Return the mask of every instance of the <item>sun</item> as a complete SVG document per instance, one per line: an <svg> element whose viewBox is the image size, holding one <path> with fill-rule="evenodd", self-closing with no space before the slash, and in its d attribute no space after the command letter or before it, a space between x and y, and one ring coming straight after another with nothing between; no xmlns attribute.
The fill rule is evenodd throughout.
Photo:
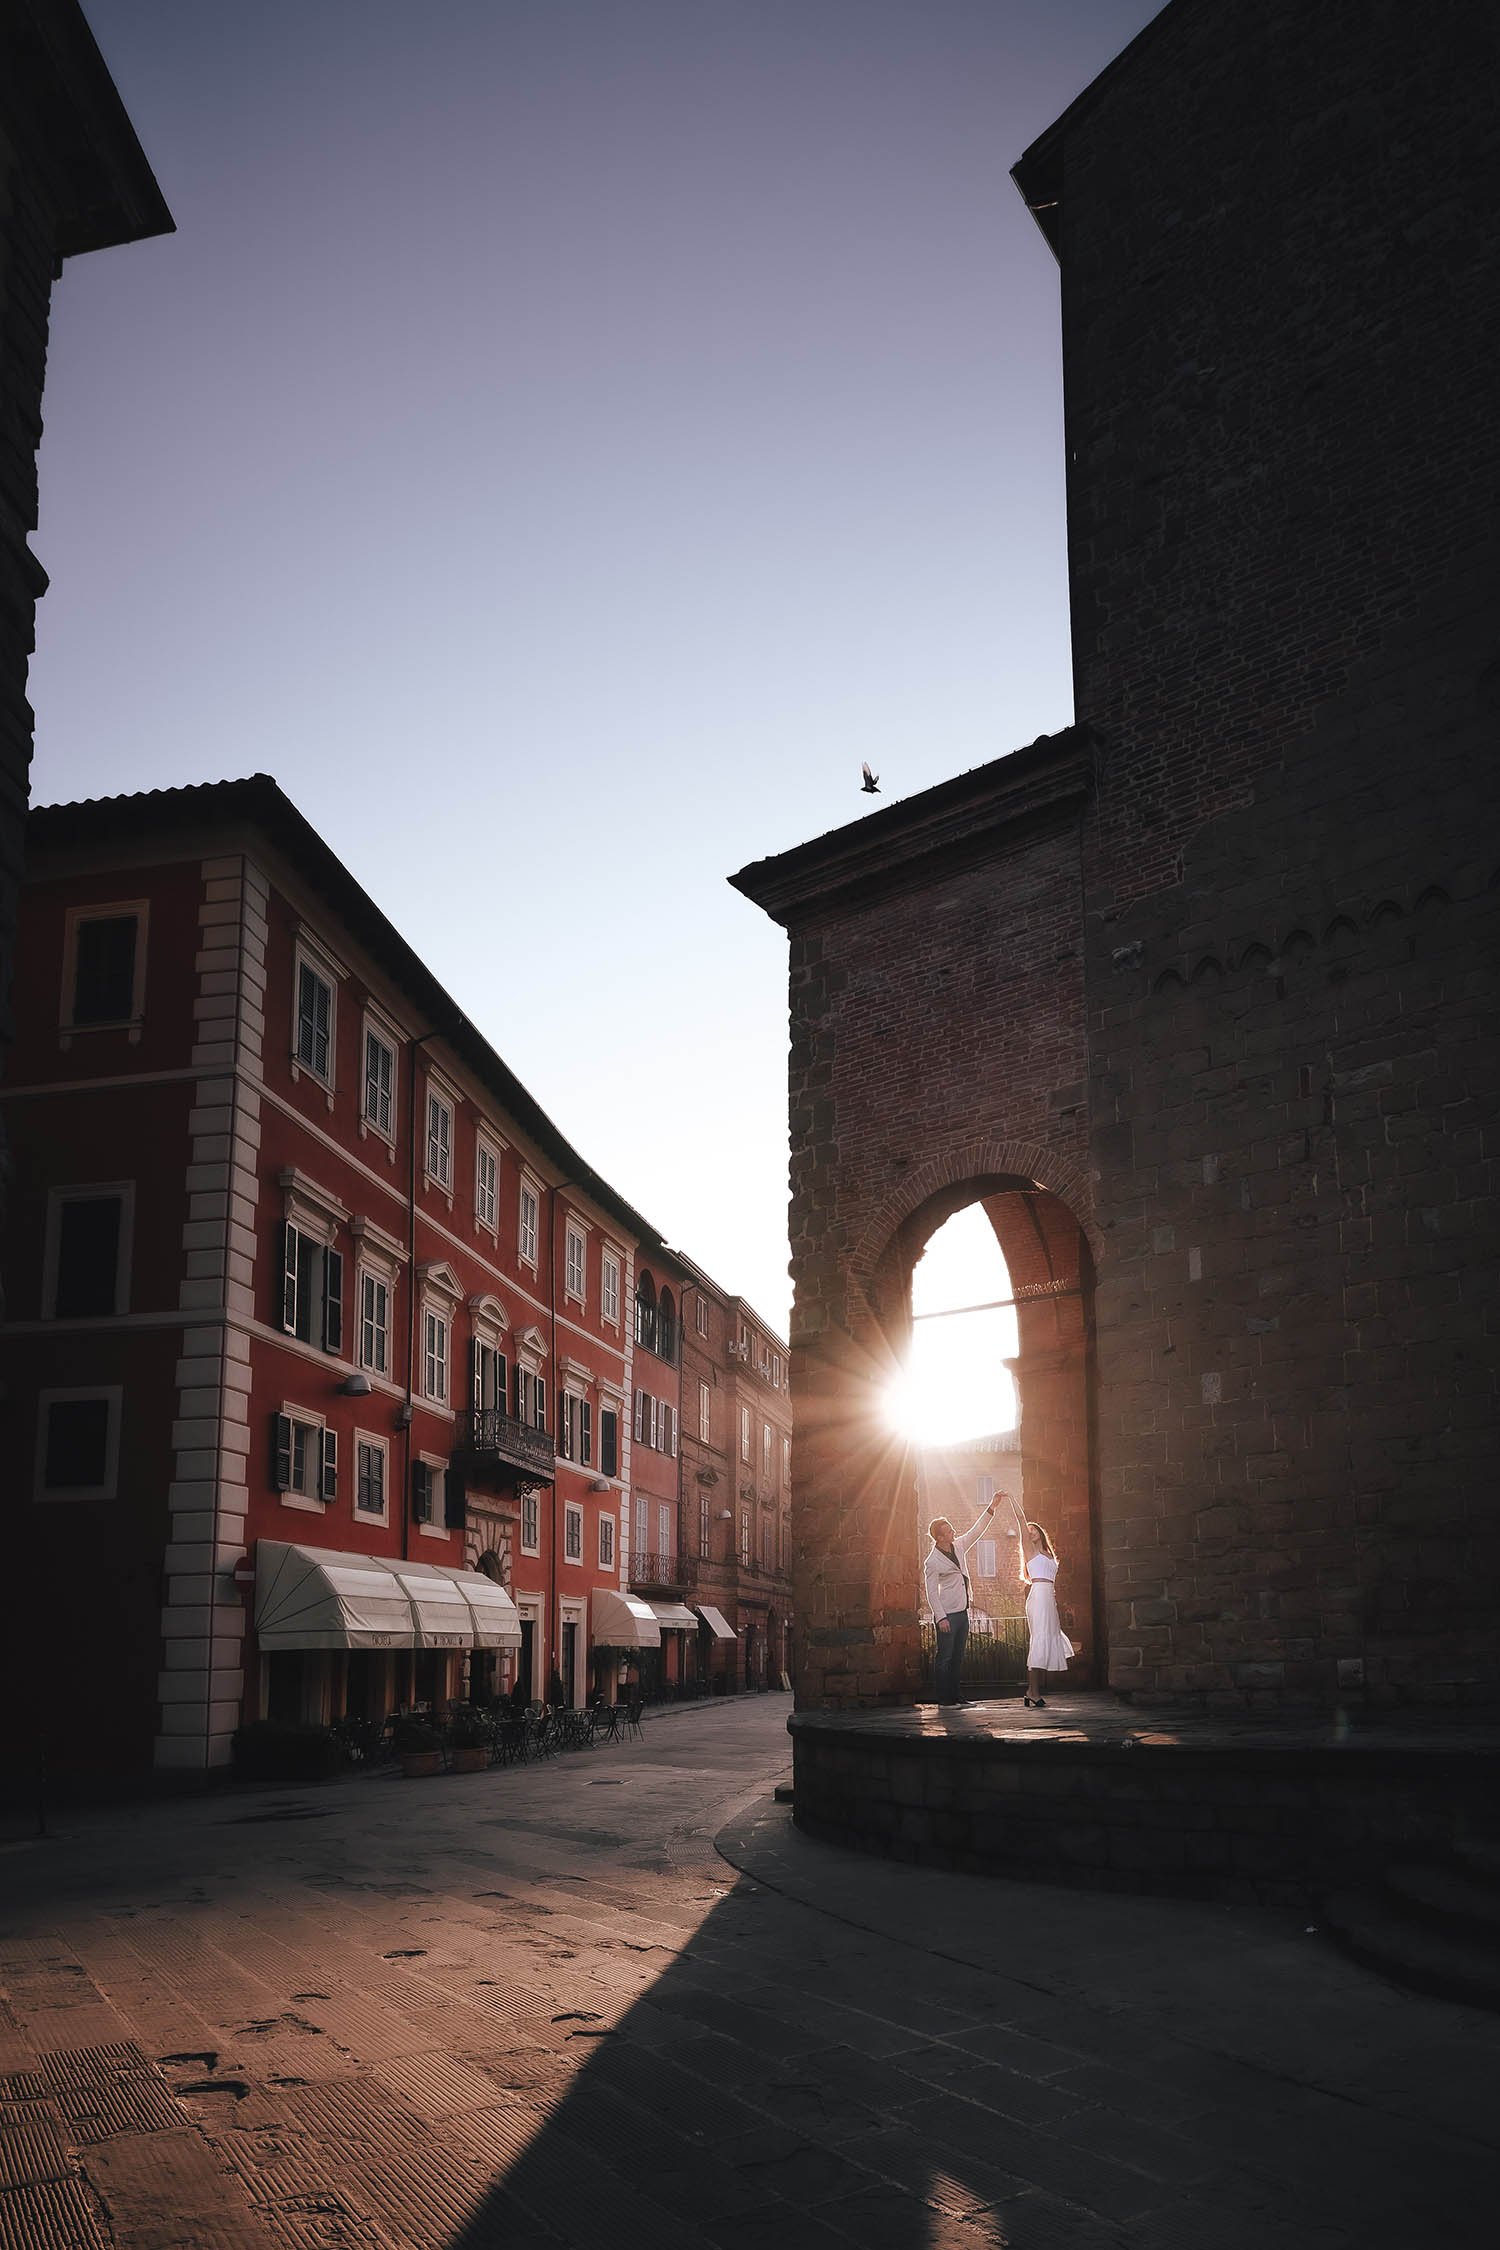
<svg viewBox="0 0 1500 2250"><path fill-rule="evenodd" d="M980 1205L956 1213L932 1238L913 1273L913 1331L905 1367L889 1386L885 1407L892 1427L913 1443L930 1446L955 1443L1013 1428L1018 1418L1015 1382L1004 1362L1017 1353L1015 1311L992 1307L1011 1296L1009 1277L992 1229Z"/></svg>

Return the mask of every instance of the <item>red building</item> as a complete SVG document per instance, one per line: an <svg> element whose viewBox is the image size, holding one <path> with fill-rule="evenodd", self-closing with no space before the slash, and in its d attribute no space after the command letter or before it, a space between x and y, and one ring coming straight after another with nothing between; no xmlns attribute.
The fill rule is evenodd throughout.
<svg viewBox="0 0 1500 2250"><path fill-rule="evenodd" d="M677 1680L698 1624L665 1567L679 1547L681 1265L643 1219L574 1150L274 782L252 780L37 811L30 826L14 1064L6 1094L18 1178L6 1271L8 1379L0 1430L20 1491L11 1517L9 1650L21 1685L41 1686L54 1761L114 1771L222 1765L243 1716L329 1718L503 1690L519 1672L540 1697L557 1674L566 1701L653 1669ZM55 1600L38 1589L65 1589L70 1641L59 1644Z"/></svg>

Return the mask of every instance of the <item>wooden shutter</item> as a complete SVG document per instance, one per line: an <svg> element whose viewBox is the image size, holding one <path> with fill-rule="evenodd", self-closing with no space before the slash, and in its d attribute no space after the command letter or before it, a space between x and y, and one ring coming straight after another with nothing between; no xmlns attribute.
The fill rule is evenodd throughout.
<svg viewBox="0 0 1500 2250"><path fill-rule="evenodd" d="M282 1277L281 1287L279 1324L284 1333L295 1334L297 1321L298 1246L297 1230L290 1224L284 1223L280 1229L279 1262Z"/></svg>
<svg viewBox="0 0 1500 2250"><path fill-rule="evenodd" d="M583 1465L591 1465L593 1452L592 1433L592 1407L589 1401L579 1401L580 1445L579 1459Z"/></svg>
<svg viewBox="0 0 1500 2250"><path fill-rule="evenodd" d="M545 1379L538 1374L535 1378L535 1427L539 1430L545 1431L547 1424L547 1389Z"/></svg>
<svg viewBox="0 0 1500 2250"><path fill-rule="evenodd" d="M466 1488L460 1475L450 1466L445 1475L444 1485L445 1507L445 1522L449 1529L463 1529L467 1522L467 1499Z"/></svg>
<svg viewBox="0 0 1500 2250"><path fill-rule="evenodd" d="M273 1489L282 1492L292 1489L292 1422L289 1416L278 1413L272 1415L271 1476Z"/></svg>
<svg viewBox="0 0 1500 2250"><path fill-rule="evenodd" d="M337 1432L326 1428L321 1432L320 1451L320 1497L326 1503L337 1499Z"/></svg>
<svg viewBox="0 0 1500 2250"><path fill-rule="evenodd" d="M432 1471L426 1463L417 1460L411 1466L411 1503L413 1519L420 1523L430 1522L432 1515Z"/></svg>
<svg viewBox="0 0 1500 2250"><path fill-rule="evenodd" d="M477 1339L471 1339L469 1347L469 1401L471 1411L477 1413L483 1408L481 1346Z"/></svg>
<svg viewBox="0 0 1500 2250"><path fill-rule="evenodd" d="M330 1353L339 1353L342 1349L343 1314L343 1259L341 1254L325 1249L323 1259L323 1348Z"/></svg>
<svg viewBox="0 0 1500 2250"><path fill-rule="evenodd" d="M612 1476L618 1474L618 1416L612 1409L602 1409L600 1419L600 1468L603 1475Z"/></svg>

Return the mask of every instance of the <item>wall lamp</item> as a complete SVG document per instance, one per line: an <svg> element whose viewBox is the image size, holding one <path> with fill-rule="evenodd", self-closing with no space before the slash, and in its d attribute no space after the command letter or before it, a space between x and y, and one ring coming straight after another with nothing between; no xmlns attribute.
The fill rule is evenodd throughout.
<svg viewBox="0 0 1500 2250"><path fill-rule="evenodd" d="M356 1371L345 1378L337 1388L337 1395L348 1397L365 1397L371 1395L372 1386L367 1375Z"/></svg>

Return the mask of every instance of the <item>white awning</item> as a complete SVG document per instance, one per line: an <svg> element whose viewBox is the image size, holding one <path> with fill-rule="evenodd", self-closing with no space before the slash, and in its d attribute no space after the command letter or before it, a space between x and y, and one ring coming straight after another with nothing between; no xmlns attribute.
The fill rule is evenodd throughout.
<svg viewBox="0 0 1500 2250"><path fill-rule="evenodd" d="M456 1582L456 1574L439 1566L410 1560L392 1561L391 1569L409 1598L416 1628L415 1647L434 1649L464 1648L473 1645L473 1617L464 1595Z"/></svg>
<svg viewBox="0 0 1500 2250"><path fill-rule="evenodd" d="M729 1625L720 1610L709 1604L697 1604L698 1615L717 1640L723 1641L736 1639L735 1629Z"/></svg>
<svg viewBox="0 0 1500 2250"><path fill-rule="evenodd" d="M417 1645L411 1603L384 1560L353 1553L315 1549L261 1539L256 1548L256 1633L261 1651L312 1649L409 1649Z"/></svg>
<svg viewBox="0 0 1500 2250"><path fill-rule="evenodd" d="M680 1602L667 1600L650 1600L648 1604L661 1630L696 1630L698 1620L693 1611Z"/></svg>
<svg viewBox="0 0 1500 2250"><path fill-rule="evenodd" d="M592 1646L611 1648L654 1648L660 1646L660 1630L652 1605L632 1594L597 1588L592 1595Z"/></svg>
<svg viewBox="0 0 1500 2250"><path fill-rule="evenodd" d="M321 1649L512 1648L522 1645L519 1618L509 1594L484 1574L413 1559L376 1557L343 1550L322 1550L262 1539L256 1546L256 1634L262 1651Z"/></svg>

